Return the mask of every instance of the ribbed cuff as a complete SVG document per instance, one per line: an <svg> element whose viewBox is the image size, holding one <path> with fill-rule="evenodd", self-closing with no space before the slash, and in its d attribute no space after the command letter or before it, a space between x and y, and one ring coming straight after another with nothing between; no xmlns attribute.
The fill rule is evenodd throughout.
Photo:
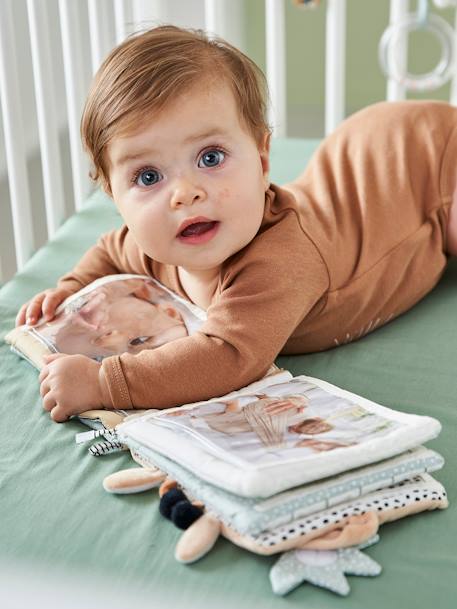
<svg viewBox="0 0 457 609"><path fill-rule="evenodd" d="M106 396L109 397L108 404L108 408L113 409L129 409L134 408L123 372L121 362L119 356L112 356L106 358L102 361L99 373L99 379L101 378L102 391L107 389Z"/></svg>
<svg viewBox="0 0 457 609"><path fill-rule="evenodd" d="M100 366L99 373L99 385L101 390L102 396L102 404L104 408L109 409L113 409L114 407L109 389L108 384L105 377L104 371L102 366Z"/></svg>

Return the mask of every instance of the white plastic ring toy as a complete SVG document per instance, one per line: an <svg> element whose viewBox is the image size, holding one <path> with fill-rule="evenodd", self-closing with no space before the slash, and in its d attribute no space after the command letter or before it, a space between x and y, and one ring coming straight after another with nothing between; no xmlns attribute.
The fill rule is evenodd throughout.
<svg viewBox="0 0 457 609"><path fill-rule="evenodd" d="M457 4L456 0L433 0L436 7L440 9L444 9L453 6L455 7Z"/></svg>
<svg viewBox="0 0 457 609"><path fill-rule="evenodd" d="M449 80L452 74L454 62L454 32L451 26L442 18L432 14L428 16L427 21L421 25L418 21L417 15L413 14L400 22L389 26L382 35L379 46L379 61L384 74L402 85L408 90L425 91L439 88ZM436 67L430 72L420 75L415 75L401 69L398 63L397 46L402 37L410 32L419 29L429 31L437 36L441 44L442 56Z"/></svg>

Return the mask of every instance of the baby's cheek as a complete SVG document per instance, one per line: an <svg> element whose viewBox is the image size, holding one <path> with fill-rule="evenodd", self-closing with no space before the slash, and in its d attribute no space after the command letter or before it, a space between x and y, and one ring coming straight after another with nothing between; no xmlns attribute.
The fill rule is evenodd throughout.
<svg viewBox="0 0 457 609"><path fill-rule="evenodd" d="M217 196L219 201L228 199L230 196L230 189L227 187L226 187L219 190Z"/></svg>
<svg viewBox="0 0 457 609"><path fill-rule="evenodd" d="M158 221L145 220L141 227L133 233L134 240L140 249L149 257L163 263L169 263L168 256L170 241L175 236L175 232L165 227L163 222ZM161 226L161 230L156 229ZM165 240L165 234L167 238Z"/></svg>

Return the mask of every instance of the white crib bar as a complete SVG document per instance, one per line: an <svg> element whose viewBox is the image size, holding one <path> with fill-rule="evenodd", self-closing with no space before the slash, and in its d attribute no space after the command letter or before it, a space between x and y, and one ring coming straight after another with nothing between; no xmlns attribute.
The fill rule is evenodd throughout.
<svg viewBox="0 0 457 609"><path fill-rule="evenodd" d="M89 83L86 81L83 60L81 56L81 32L79 11L80 3L72 0L59 0L59 8L61 27L63 57L67 104L69 136L75 206L77 210L81 209L83 202L91 190L91 184L88 175L88 161L82 149L80 138L80 118Z"/></svg>
<svg viewBox="0 0 457 609"><path fill-rule="evenodd" d="M325 69L325 133L329 135L336 127L345 117L345 91L346 47L346 0L328 0L327 4L326 23L326 46Z"/></svg>
<svg viewBox="0 0 457 609"><path fill-rule="evenodd" d="M287 129L286 84L286 62L285 39L285 9L283 0L265 0L266 22L266 73L270 95L269 117L268 119L273 128L273 133L275 137L286 137Z"/></svg>
<svg viewBox="0 0 457 609"><path fill-rule="evenodd" d="M113 23L112 4L112 0L88 0L88 5L89 25L90 31L92 68L93 74L97 71L105 57L115 44L115 40L112 34L111 24Z"/></svg>
<svg viewBox="0 0 457 609"><path fill-rule="evenodd" d="M114 0L114 14L115 22L116 40L116 44L120 44L131 31L132 14L131 7L131 3L126 0Z"/></svg>
<svg viewBox="0 0 457 609"><path fill-rule="evenodd" d="M390 5L390 24L398 22L402 20L407 16L409 8L409 0L391 0ZM386 100L391 101L402 100L406 98L406 91L404 86L392 79L388 79L387 83ZM403 35L396 47L397 57L396 62L402 71L406 71L407 67L408 45L408 40L407 35Z"/></svg>
<svg viewBox="0 0 457 609"><path fill-rule="evenodd" d="M450 99L450 103L455 106L457 106L457 7L456 7L454 19L454 74L451 82Z"/></svg>
<svg viewBox="0 0 457 609"><path fill-rule="evenodd" d="M18 79L20 71L17 61L14 40L14 25L12 15L12 0L1 0L0 5L0 89L3 119L6 156L11 206L17 268L21 269L33 252L34 248L34 241L30 197L27 176L26 148L20 102L21 98Z"/></svg>
<svg viewBox="0 0 457 609"><path fill-rule="evenodd" d="M205 0L204 4L205 26L205 30L210 38L216 35L222 37L223 37L223 19L226 14L218 0Z"/></svg>
<svg viewBox="0 0 457 609"><path fill-rule="evenodd" d="M45 202L46 221L48 237L52 237L65 218L65 199L59 139L58 115L55 101L56 97L51 52L49 42L50 38L48 9L46 3L38 0L27 0L28 17L37 112L37 118L40 146Z"/></svg>
<svg viewBox="0 0 457 609"><path fill-rule="evenodd" d="M167 22L168 16L167 4L166 0L132 0L133 15L133 19L135 26L135 30L144 30Z"/></svg>

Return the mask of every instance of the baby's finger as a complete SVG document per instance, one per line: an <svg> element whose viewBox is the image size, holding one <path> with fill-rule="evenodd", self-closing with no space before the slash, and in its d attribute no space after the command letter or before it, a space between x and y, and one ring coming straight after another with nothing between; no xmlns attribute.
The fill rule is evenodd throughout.
<svg viewBox="0 0 457 609"><path fill-rule="evenodd" d="M52 394L52 391L48 391L48 392L43 399L42 402L44 410L51 412L51 411L56 405L56 401Z"/></svg>
<svg viewBox="0 0 457 609"><path fill-rule="evenodd" d="M28 306L28 303L24 303L20 308L15 320L15 327L25 324L26 315L26 311Z"/></svg>
<svg viewBox="0 0 457 609"><path fill-rule="evenodd" d="M49 368L46 364L41 370L38 378L40 382L40 383L48 376L49 372Z"/></svg>
<svg viewBox="0 0 457 609"><path fill-rule="evenodd" d="M26 312L26 323L29 325L33 325L40 318L41 314L41 305L44 298L44 294L39 294L33 298L28 304Z"/></svg>
<svg viewBox="0 0 457 609"><path fill-rule="evenodd" d="M43 397L50 391L50 385L46 381L41 383L39 391L40 392L40 396Z"/></svg>
<svg viewBox="0 0 457 609"><path fill-rule="evenodd" d="M45 297L42 304L42 308L43 314L45 319L49 321L54 317L55 311L57 307L63 300L61 292L49 292Z"/></svg>
<svg viewBox="0 0 457 609"><path fill-rule="evenodd" d="M62 407L58 405L55 405L52 409L50 413L52 420L58 423L66 422L69 418Z"/></svg>

